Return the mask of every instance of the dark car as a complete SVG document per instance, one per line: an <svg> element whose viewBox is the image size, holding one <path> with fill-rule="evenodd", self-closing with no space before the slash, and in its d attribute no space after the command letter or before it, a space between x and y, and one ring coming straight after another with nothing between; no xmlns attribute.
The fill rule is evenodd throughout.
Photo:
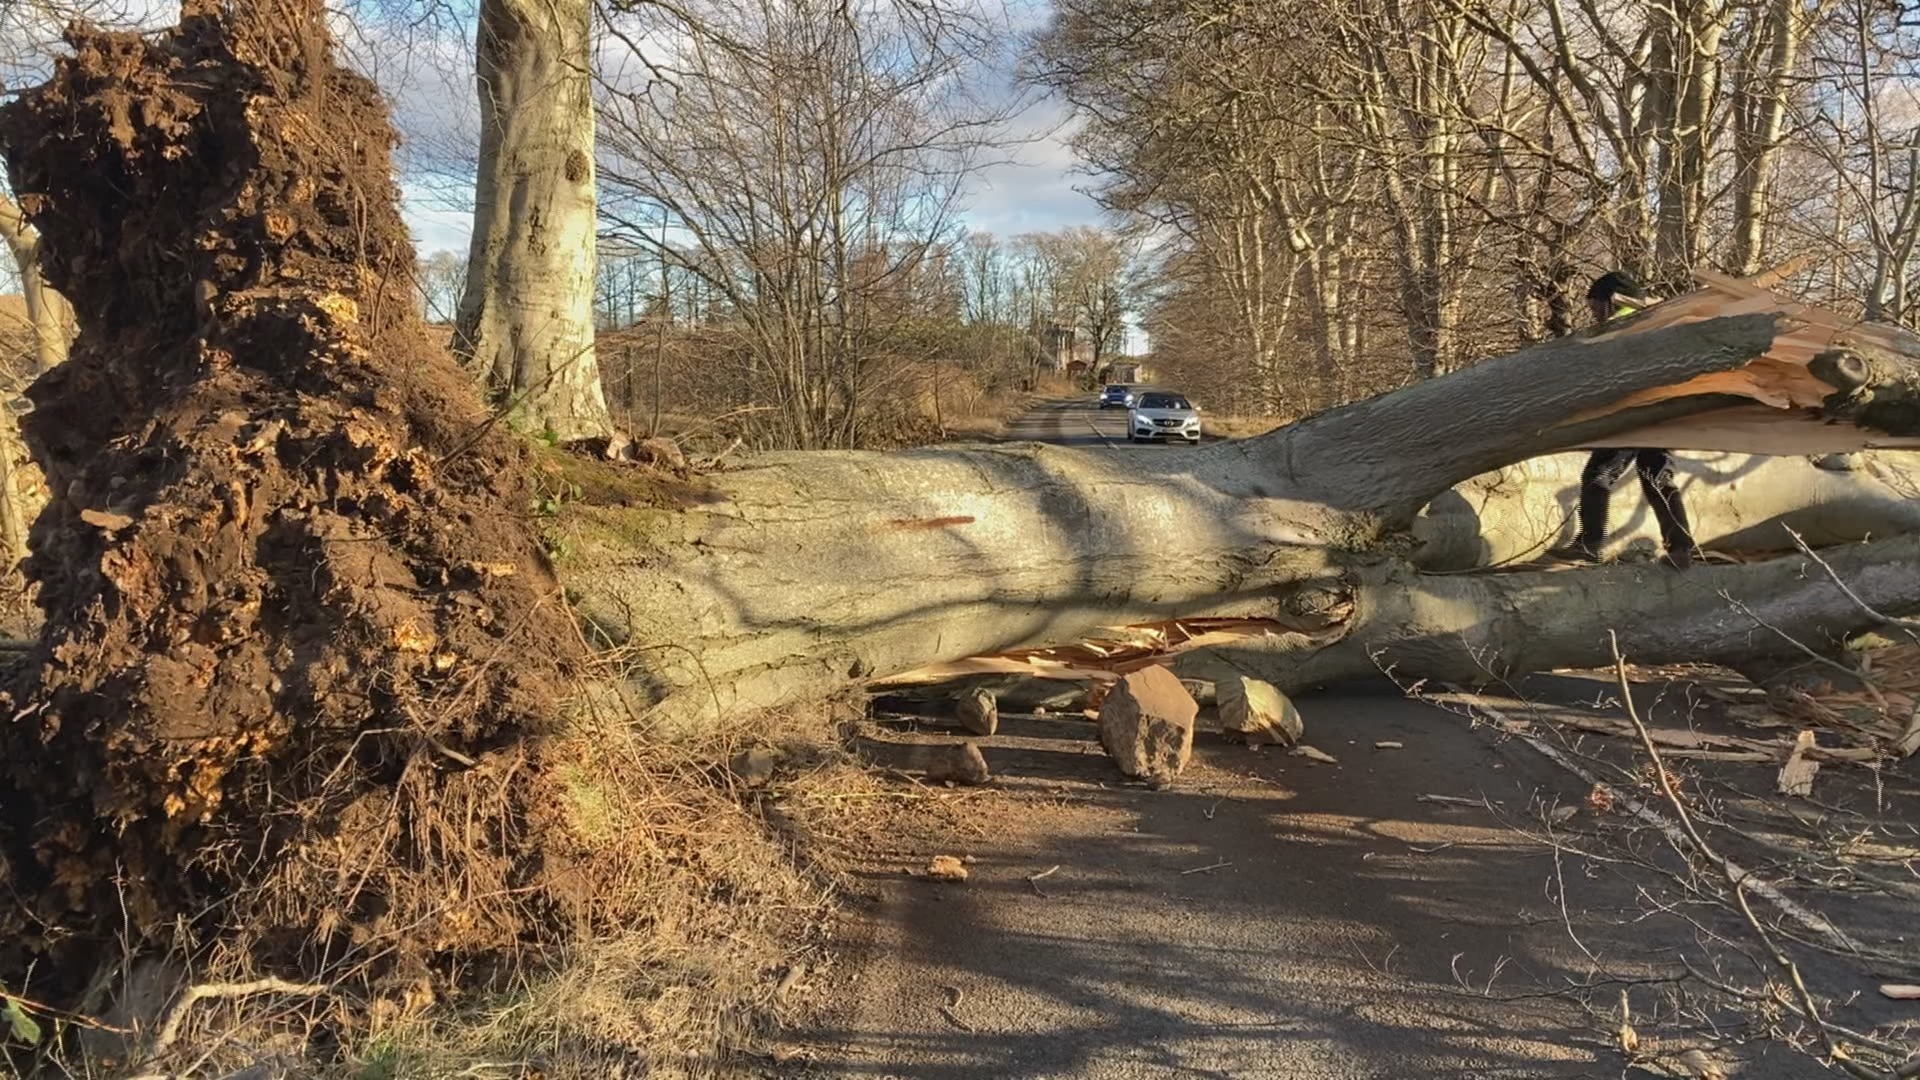
<svg viewBox="0 0 1920 1080"><path fill-rule="evenodd" d="M1099 400L1099 404L1102 409L1114 407L1130 407L1134 404L1135 388L1126 384L1110 384L1105 387Z"/></svg>

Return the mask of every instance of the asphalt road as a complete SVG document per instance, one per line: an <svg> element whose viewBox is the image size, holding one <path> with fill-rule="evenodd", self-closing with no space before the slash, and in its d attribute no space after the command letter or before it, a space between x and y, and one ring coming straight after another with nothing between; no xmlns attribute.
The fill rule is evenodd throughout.
<svg viewBox="0 0 1920 1080"><path fill-rule="evenodd" d="M1179 452L1190 447L1181 442L1131 443L1127 440L1127 410L1120 408L1102 409L1095 405L1090 396L1085 399L1052 400L1040 402L1034 409L1009 423L1002 438L1008 441L1035 441L1086 448L1113 448L1141 452ZM1205 433L1206 418L1202 413L1203 442L1217 441Z"/></svg>
<svg viewBox="0 0 1920 1080"><path fill-rule="evenodd" d="M1383 683L1302 697L1308 742L1338 759L1336 765L1198 735L1193 763L1170 791L1127 784L1100 750L1093 725L1080 716L1010 716L981 747L996 777L990 787L956 793L966 825L913 817L913 800L875 826L884 839L856 846L844 939L831 969L812 987L820 1009L810 1028L790 1033L802 1051L775 1076L886 1078L1231 1078L1272 1080L1617 1078L1706 1074L1626 1060L1611 1032L1621 978L1642 979L1702 947L1693 925L1663 914L1663 874L1605 854L1590 858L1547 841L1547 819L1593 846L1617 824L1585 805L1592 785L1516 738L1400 694ZM1007 437L1141 453L1182 453L1184 448L1128 445L1121 411L1049 402L1013 425ZM1763 1040L1712 1050L1736 1080L1783 1080L1819 1070ZM1642 1045L1671 1056L1697 1047L1699 1026L1656 1018L1657 991L1633 988ZM906 720L872 726L870 742L948 741L952 730ZM915 874L936 853L972 857L970 881L944 885ZM1606 681L1549 680L1569 703L1593 707L1610 693ZM1658 723L1693 724L1691 697L1675 691L1647 708ZM1861 1001L1878 999L1866 974L1820 972ZM1749 790L1771 792L1771 766L1743 766Z"/></svg>

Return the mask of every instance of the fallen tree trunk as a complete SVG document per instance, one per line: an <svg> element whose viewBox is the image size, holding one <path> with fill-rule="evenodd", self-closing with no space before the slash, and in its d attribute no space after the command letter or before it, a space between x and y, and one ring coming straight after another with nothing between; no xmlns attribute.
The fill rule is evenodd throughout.
<svg viewBox="0 0 1920 1080"><path fill-rule="evenodd" d="M1765 361L1783 326L1765 312L1622 335L1557 341L1248 440L1162 460L1040 446L936 449L895 454L774 455L670 493L585 474L575 478L591 496L563 516L564 571L580 608L609 643L628 647L635 685L660 714L703 721L945 661L1028 644L1077 640L1096 628L1192 617L1299 619L1356 582L1426 596L1404 562L1413 517L1437 495L1481 473L1545 452L1622 437L1653 423L1684 431L1684 417L1725 411L1733 400L1722 381L1707 394L1668 396L1628 410L1613 407L1624 397ZM1581 575L1556 575L1528 593L1540 608L1593 604ZM1837 406L1861 389L1834 375ZM1506 603L1496 590L1453 604ZM1352 625L1324 627L1344 639ZM1623 588L1628 578L1591 578Z"/></svg>
<svg viewBox="0 0 1920 1080"><path fill-rule="evenodd" d="M1478 684L1543 670L1605 666L1613 661L1609 632L1617 634L1620 649L1637 663L1717 663L1745 669L1766 660L1804 660L1810 650L1825 655L1843 650L1846 640L1880 622L1845 593L1813 559L1797 554L1762 563L1733 566L1700 566L1684 574L1651 565L1618 565L1574 570L1435 575L1387 564L1328 586L1321 607L1338 614L1322 629L1252 633L1182 653L1175 666L1183 675L1214 680L1234 672L1261 678L1298 691L1383 670L1408 680L1444 680ZM1861 598L1883 613L1920 610L1920 535L1830 549L1822 556Z"/></svg>
<svg viewBox="0 0 1920 1080"><path fill-rule="evenodd" d="M1810 458L1698 452L1675 454L1679 481L1696 539L1709 550L1757 553L1792 551L1789 527L1817 548L1920 530L1920 456L1908 451L1869 451L1844 471L1818 466ZM1584 452L1539 456L1471 479L1436 498L1415 521L1412 532L1419 543L1412 562L1424 571L1453 571L1526 562L1575 536L1581 472L1588 457ZM1615 548L1658 545L1659 528L1636 484L1623 483L1614 495L1611 522Z"/></svg>

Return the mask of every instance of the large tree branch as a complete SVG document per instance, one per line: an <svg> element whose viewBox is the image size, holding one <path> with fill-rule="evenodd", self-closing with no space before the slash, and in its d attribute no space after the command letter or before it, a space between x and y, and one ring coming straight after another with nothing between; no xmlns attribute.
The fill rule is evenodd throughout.
<svg viewBox="0 0 1920 1080"><path fill-rule="evenodd" d="M1316 417L1237 448L1273 477L1308 498L1352 514L1375 515L1394 525L1406 521L1438 493L1466 479L1526 457L1633 430L1645 423L1644 413L1612 413L1573 431L1557 427L1572 416L1607 407L1637 391L1680 383L1702 375L1739 369L1770 349L1779 326L1771 314L1754 314L1663 329L1643 334L1563 338ZM1707 411L1725 403L1709 397L1690 397L1669 403L1674 414Z"/></svg>

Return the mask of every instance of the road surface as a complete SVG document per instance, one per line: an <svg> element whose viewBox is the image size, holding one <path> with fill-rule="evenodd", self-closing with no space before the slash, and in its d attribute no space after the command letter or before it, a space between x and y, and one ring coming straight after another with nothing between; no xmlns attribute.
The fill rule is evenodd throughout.
<svg viewBox="0 0 1920 1080"><path fill-rule="evenodd" d="M883 1078L1227 1078L1273 1080L1564 1078L1690 1075L1627 1061L1612 1030L1620 985L1603 979L1673 970L1673 955L1699 944L1685 923L1648 914L1667 882L1656 872L1556 848L1545 821L1598 846L1615 822L1586 805L1592 785L1514 737L1404 696L1385 683L1302 697L1308 743L1338 759L1334 765L1198 735L1193 763L1170 791L1126 783L1103 754L1084 716L1010 716L981 747L996 776L990 787L950 793L963 823L914 817L914 801L871 826L879 838L854 845L845 937L829 971L812 979L819 1010L810 1027L791 1033L800 1052L775 1075ZM1012 426L1009 437L1146 452L1182 452L1125 444L1120 412L1048 402ZM1738 1080L1783 1080L1817 1071L1773 1043L1712 1050ZM1633 1002L1643 1043L1669 1056L1698 1048L1697 1027L1651 1018L1658 993L1636 985ZM883 762L890 744L951 740L955 733L926 721L882 720L868 727L869 753ZM915 873L936 853L973 858L966 884L939 884ZM1605 699L1606 680L1546 680L1570 702ZM1676 692L1649 711L1665 724L1692 724L1695 705ZM1821 972L1861 999L1877 999L1865 974ZM1744 765L1743 782L1771 791L1771 769Z"/></svg>
<svg viewBox="0 0 1920 1080"><path fill-rule="evenodd" d="M1176 453L1188 448L1184 443L1172 442L1132 444L1127 439L1127 410L1119 408L1100 409L1089 395L1086 399L1043 400L1027 413L1009 423L1001 437L1007 441L1034 441L1086 448L1110 447L1138 452L1165 452ZM1207 419L1202 413L1203 437ZM1205 436L1204 441L1216 441L1210 436Z"/></svg>

